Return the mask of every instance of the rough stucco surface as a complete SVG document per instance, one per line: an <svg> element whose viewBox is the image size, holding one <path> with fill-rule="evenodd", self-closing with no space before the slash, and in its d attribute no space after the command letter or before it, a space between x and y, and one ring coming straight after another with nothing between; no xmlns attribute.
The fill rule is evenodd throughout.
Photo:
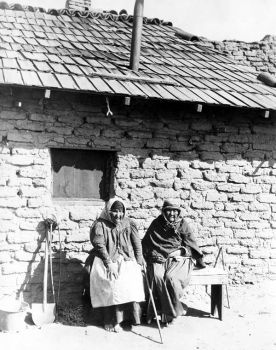
<svg viewBox="0 0 276 350"><path fill-rule="evenodd" d="M91 247L89 240L89 228L103 207L80 202L63 205L53 202L51 192L51 162L49 148L54 147L118 150L117 162L114 172L114 183L115 193L127 202L129 216L136 220L142 237L152 219L157 216L164 198L177 198L183 207L185 215L194 228L207 263L214 264L219 246L224 247L224 259L232 281L251 283L260 278L275 276L276 272L276 154L275 127L276 121L272 118L266 119L252 111L204 108L202 113L196 113L194 107L174 104L142 102L138 104L133 100L129 108L119 99L109 101L114 116L106 116L106 102L104 97L81 96L77 94L57 93L52 92L50 99L44 99L42 91L26 90L3 90L0 96L0 277L0 294L13 294L20 288L24 287L26 300L41 300L43 265L43 245L39 247L44 234L43 218L51 213L57 214L60 220L60 231L62 244L61 263L61 296L72 300L81 294L82 266ZM59 278L59 240L57 230L54 234L54 269L56 286Z"/></svg>

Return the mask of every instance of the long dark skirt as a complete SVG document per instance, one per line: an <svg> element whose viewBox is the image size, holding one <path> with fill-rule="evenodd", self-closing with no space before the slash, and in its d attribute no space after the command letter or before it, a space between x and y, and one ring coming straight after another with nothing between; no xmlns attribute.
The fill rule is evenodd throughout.
<svg viewBox="0 0 276 350"><path fill-rule="evenodd" d="M177 260L174 258L169 258L165 263L154 263L148 265L148 274L157 310L161 314L169 321L183 314L184 310L183 305L180 299L182 298L184 289L189 283L194 264L191 258L182 257ZM154 317L154 312L151 301L149 299L147 307L147 319L149 323Z"/></svg>
<svg viewBox="0 0 276 350"><path fill-rule="evenodd" d="M131 324L141 324L142 309L140 303L134 302L130 302L124 304L108 306L109 307L101 307L93 309L100 315L100 320L103 325L112 325L114 326L123 322L126 321Z"/></svg>

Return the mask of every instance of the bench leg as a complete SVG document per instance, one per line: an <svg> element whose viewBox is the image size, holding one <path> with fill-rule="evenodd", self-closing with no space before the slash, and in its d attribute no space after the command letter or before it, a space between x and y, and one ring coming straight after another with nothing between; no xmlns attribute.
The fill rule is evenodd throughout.
<svg viewBox="0 0 276 350"><path fill-rule="evenodd" d="M224 290L223 285L211 285L211 314L214 315L215 315L216 312L218 314L218 318L222 321L223 317L223 308L224 304L223 299Z"/></svg>

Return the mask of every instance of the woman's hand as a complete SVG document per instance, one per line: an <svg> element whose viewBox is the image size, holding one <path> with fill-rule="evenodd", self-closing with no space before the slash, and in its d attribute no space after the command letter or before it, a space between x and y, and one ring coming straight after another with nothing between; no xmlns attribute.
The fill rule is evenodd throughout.
<svg viewBox="0 0 276 350"><path fill-rule="evenodd" d="M111 281L113 278L116 279L118 278L118 268L116 263L110 263L109 265L108 263L107 270L107 276Z"/></svg>

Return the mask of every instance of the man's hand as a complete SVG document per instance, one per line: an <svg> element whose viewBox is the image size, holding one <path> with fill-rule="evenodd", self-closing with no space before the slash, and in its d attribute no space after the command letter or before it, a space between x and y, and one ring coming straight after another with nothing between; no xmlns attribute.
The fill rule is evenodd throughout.
<svg viewBox="0 0 276 350"><path fill-rule="evenodd" d="M108 279L112 280L113 278L116 279L118 278L118 268L116 263L110 263L109 265L108 263L107 270L107 275Z"/></svg>

